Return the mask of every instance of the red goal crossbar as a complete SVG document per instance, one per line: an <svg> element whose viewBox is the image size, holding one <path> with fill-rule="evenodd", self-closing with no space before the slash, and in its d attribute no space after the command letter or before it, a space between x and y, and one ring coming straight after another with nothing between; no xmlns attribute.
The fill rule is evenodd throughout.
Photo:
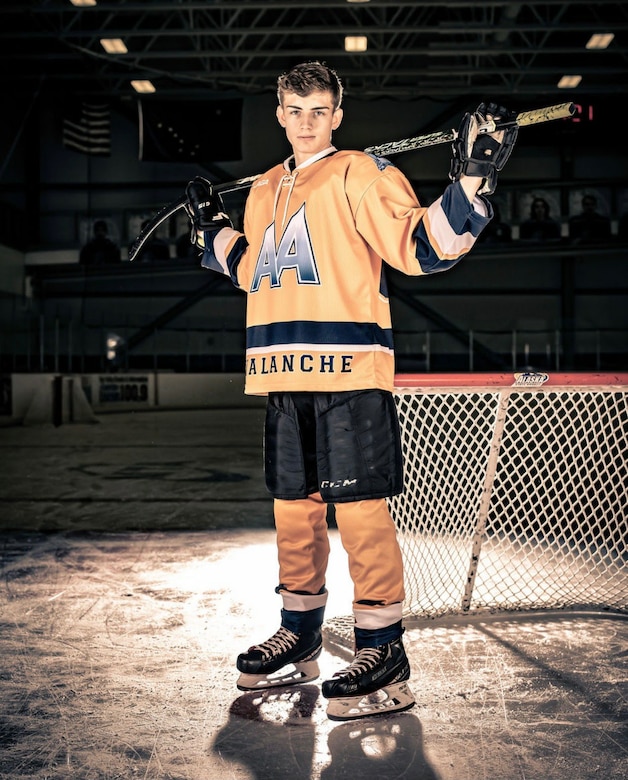
<svg viewBox="0 0 628 780"><path fill-rule="evenodd" d="M603 386L607 387L620 386L628 386L628 372L581 373L521 371L510 373L438 373L416 374L396 374L395 379L395 388L476 387L490 387L503 388L511 386L523 387L546 386Z"/></svg>

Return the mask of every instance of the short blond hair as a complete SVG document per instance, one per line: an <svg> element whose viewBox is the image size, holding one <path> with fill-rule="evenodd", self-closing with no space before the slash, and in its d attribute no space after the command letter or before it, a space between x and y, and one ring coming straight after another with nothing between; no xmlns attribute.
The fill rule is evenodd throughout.
<svg viewBox="0 0 628 780"><path fill-rule="evenodd" d="M277 95L280 106L282 105L284 94L293 93L304 97L315 91L331 92L335 111L340 107L343 95L343 86L336 72L324 64L316 61L299 64L280 76L277 81Z"/></svg>

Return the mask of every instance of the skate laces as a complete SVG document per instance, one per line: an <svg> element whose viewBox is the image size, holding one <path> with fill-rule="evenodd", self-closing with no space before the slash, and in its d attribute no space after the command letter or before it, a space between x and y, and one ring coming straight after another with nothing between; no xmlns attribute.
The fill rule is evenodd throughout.
<svg viewBox="0 0 628 780"><path fill-rule="evenodd" d="M250 650L260 650L266 656L271 656L283 653L293 648L298 640L298 636L283 626L282 625L272 637L258 645L253 646Z"/></svg>
<svg viewBox="0 0 628 780"><path fill-rule="evenodd" d="M357 651L356 655L352 663L344 669L334 674L334 677L357 677L372 670L380 663L382 655L381 648L363 648Z"/></svg>

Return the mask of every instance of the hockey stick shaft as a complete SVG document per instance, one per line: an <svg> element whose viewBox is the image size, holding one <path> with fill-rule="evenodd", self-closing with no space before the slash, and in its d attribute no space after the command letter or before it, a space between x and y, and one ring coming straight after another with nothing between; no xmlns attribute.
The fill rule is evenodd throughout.
<svg viewBox="0 0 628 780"><path fill-rule="evenodd" d="M441 131L369 147L363 151L378 156L387 156L420 149L440 144L451 143L456 137L456 131ZM148 239L160 225L186 205L187 199L185 195L161 208L139 234L129 251L128 258L132 262ZM573 116L576 109L574 103L563 103L517 114L516 124L521 127ZM214 191L219 194L230 192L249 187L258 179L259 174L220 184L214 185ZM487 133L496 130L493 122L480 126L479 132Z"/></svg>
<svg viewBox="0 0 628 780"><path fill-rule="evenodd" d="M457 135L455 131L440 131L433 133L386 143L366 148L365 152L379 156L387 156L404 152L411 151L454 141ZM575 113L576 109L574 103L563 103L547 107L523 112L517 115L515 123L520 127L546 122L561 118L568 118ZM496 128L494 122L489 122L479 127L479 133L493 132ZM505 123L500 126L505 127Z"/></svg>

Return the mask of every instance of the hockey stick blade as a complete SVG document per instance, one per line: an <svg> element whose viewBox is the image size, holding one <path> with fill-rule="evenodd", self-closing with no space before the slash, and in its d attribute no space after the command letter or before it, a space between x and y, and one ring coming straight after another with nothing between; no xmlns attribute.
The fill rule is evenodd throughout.
<svg viewBox="0 0 628 780"><path fill-rule="evenodd" d="M378 156L389 156L445 143L451 143L456 137L456 131L440 131L432 133L368 147L363 151ZM129 250L128 260L133 261L148 239L161 225L186 204L187 198L183 196L164 207L154 215L140 233ZM573 116L576 111L575 103L563 103L555 105L523 112L517 115L516 124L521 127ZM254 175L225 183L213 185L216 193L220 194L248 187L260 176ZM485 133L495 130L493 123L487 123L478 130Z"/></svg>
<svg viewBox="0 0 628 780"><path fill-rule="evenodd" d="M128 252L128 260L132 262L150 237L159 227L179 210L185 207L188 198L184 195L165 206L156 213L147 223L138 235ZM260 176L254 175L222 184L214 185L214 189L218 194L232 191L249 186Z"/></svg>

